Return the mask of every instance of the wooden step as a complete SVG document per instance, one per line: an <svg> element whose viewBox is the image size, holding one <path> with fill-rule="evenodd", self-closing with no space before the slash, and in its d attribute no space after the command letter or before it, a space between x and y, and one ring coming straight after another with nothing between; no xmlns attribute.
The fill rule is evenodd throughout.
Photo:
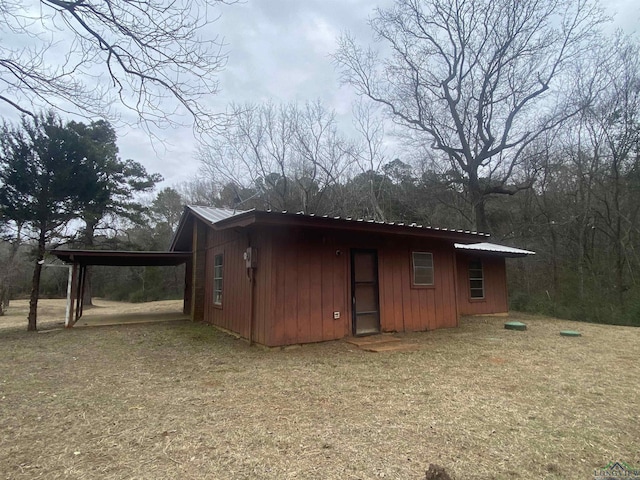
<svg viewBox="0 0 640 480"><path fill-rule="evenodd" d="M385 352L404 351L414 351L419 349L419 345L414 344L398 343L385 343L387 344L373 345L369 345L361 346L360 349L365 351L379 353Z"/></svg>
<svg viewBox="0 0 640 480"><path fill-rule="evenodd" d="M396 342L400 342L400 339L391 335L371 335L373 336L359 337L352 337L345 340L348 343L358 346L374 345L379 344L384 344Z"/></svg>

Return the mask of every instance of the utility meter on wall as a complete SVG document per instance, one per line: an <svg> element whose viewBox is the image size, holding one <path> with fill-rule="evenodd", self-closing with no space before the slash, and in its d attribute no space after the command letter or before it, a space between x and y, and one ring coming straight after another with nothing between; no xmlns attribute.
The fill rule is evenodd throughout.
<svg viewBox="0 0 640 480"><path fill-rule="evenodd" d="M257 252L256 248L250 247L248 248L247 248L243 255L243 257L246 263L246 268L256 268L257 264Z"/></svg>

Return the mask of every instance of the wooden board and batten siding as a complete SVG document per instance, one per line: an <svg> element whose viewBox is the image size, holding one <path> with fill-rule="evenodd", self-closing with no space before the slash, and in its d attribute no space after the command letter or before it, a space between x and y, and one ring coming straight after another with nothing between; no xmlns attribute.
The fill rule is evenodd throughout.
<svg viewBox="0 0 640 480"><path fill-rule="evenodd" d="M267 345L283 345L316 342L339 339L351 334L351 324L349 302L349 251L348 247L330 235L295 229L283 230L266 229L261 233L272 240L269 271L272 296L272 310L265 312L272 317L268 324L272 327L267 334ZM334 319L334 312L339 312L339 318ZM259 260L259 268L264 268L264 264Z"/></svg>
<svg viewBox="0 0 640 480"><path fill-rule="evenodd" d="M279 346L335 340L354 335L432 330L458 326L459 315L508 312L504 254L511 255L514 249L507 247L490 253L456 251L456 239L475 239L480 235L467 232L427 231L388 224L381 226L343 220L264 212L223 212L208 223L198 216L208 212L196 206L194 215L186 217L172 247L181 250L192 249L193 262L187 269L185 309L190 308L194 320L200 319L265 346ZM246 252L251 252L251 263L244 257Z"/></svg>
<svg viewBox="0 0 640 480"><path fill-rule="evenodd" d="M400 242L391 237L338 233L324 233L308 229L291 229L287 231L261 231L261 236L271 238L270 267L259 261L258 269L267 269L266 281L272 285L272 309L265 309L265 315L272 317L264 323L272 327L265 334L266 345L283 345L340 339L353 333L351 258L352 249L377 253L378 269L378 288L380 327L382 332L417 331L457 326L457 315L455 298L454 257L455 253L452 246L442 242L426 240L416 240L411 244ZM414 287L411 280L412 270L411 251L426 251L434 254L434 286Z"/></svg>
<svg viewBox="0 0 640 480"><path fill-rule="evenodd" d="M208 235L207 234L209 230L202 222L196 221L193 224L193 228L192 267L188 271L191 275L191 289L192 291L190 301L191 318L196 321L200 321L204 320L205 314L205 298L208 288L208 284L206 280L206 273L209 271L205 261L206 255L206 251L205 247Z"/></svg>
<svg viewBox="0 0 640 480"><path fill-rule="evenodd" d="M251 285L247 275L242 255L250 243L246 234L238 233L232 230L216 230L210 229L207 239L206 252L206 273L205 320L207 322L245 337L249 338ZM215 255L222 255L222 299L219 305L214 302L214 269Z"/></svg>
<svg viewBox="0 0 640 480"><path fill-rule="evenodd" d="M458 297L459 311L461 315L474 315L504 313L508 312L508 300L506 278L506 266L504 257L485 255L480 256L458 252L457 257ZM469 272L470 262L481 262L484 285L484 298L472 298Z"/></svg>

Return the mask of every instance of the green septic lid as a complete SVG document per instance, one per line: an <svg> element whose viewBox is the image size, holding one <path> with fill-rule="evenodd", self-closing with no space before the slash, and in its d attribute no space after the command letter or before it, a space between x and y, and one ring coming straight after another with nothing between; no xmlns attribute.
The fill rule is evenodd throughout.
<svg viewBox="0 0 640 480"><path fill-rule="evenodd" d="M512 322L507 322L503 325L505 329L523 331L527 329L526 324L516 321L510 321Z"/></svg>
<svg viewBox="0 0 640 480"><path fill-rule="evenodd" d="M559 332L561 336L574 337L580 337L581 335L581 333L577 331L569 330L564 330Z"/></svg>

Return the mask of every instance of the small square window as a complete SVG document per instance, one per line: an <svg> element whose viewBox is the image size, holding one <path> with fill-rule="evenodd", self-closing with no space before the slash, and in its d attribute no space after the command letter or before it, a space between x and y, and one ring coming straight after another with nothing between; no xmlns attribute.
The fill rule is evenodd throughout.
<svg viewBox="0 0 640 480"><path fill-rule="evenodd" d="M434 274L433 257L432 253L424 252L412 252L413 274L413 285L418 286L430 286L434 285Z"/></svg>
<svg viewBox="0 0 640 480"><path fill-rule="evenodd" d="M223 281L223 254L217 254L214 258L213 286L213 303L216 305L222 305Z"/></svg>

